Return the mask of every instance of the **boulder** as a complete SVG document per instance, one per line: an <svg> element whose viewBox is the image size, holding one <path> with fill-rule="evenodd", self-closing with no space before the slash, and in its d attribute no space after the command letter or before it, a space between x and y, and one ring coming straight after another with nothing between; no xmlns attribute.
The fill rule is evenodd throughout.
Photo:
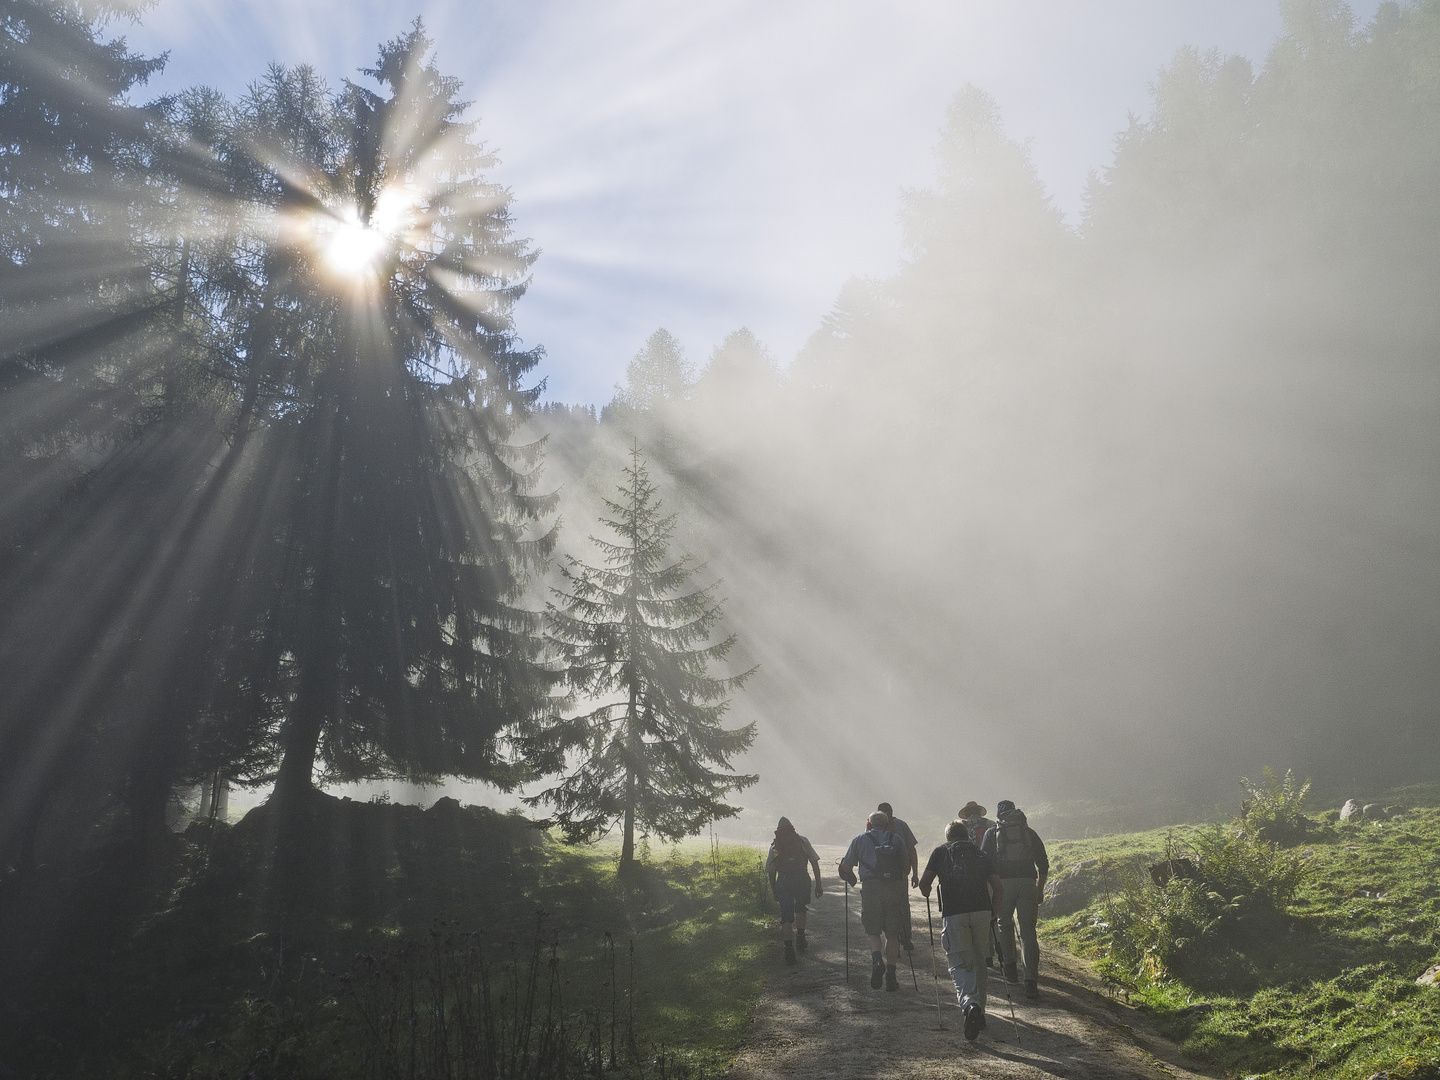
<svg viewBox="0 0 1440 1080"><path fill-rule="evenodd" d="M1383 806L1377 803L1363 805L1362 812L1364 818L1372 820L1383 820L1386 816Z"/></svg>
<svg viewBox="0 0 1440 1080"><path fill-rule="evenodd" d="M1355 799L1349 799L1342 807L1340 811L1340 820L1343 822L1348 822L1359 819L1362 815L1363 811L1361 804Z"/></svg>
<svg viewBox="0 0 1440 1080"><path fill-rule="evenodd" d="M1100 889L1098 874L1092 873L1099 865L1099 860L1091 858L1077 863L1066 872L1051 879L1045 884L1046 914L1067 914L1079 910L1091 901Z"/></svg>
<svg viewBox="0 0 1440 1080"><path fill-rule="evenodd" d="M1415 980L1418 985L1440 988L1440 964L1435 964Z"/></svg>

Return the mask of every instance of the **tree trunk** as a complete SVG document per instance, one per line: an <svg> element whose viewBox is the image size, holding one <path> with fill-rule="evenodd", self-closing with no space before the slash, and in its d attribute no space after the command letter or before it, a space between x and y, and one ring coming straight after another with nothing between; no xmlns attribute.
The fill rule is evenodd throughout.
<svg viewBox="0 0 1440 1080"><path fill-rule="evenodd" d="M635 845L634 840L637 756L637 707L638 697L637 688L632 680L626 719L626 741L627 761L626 768L622 850L618 870L621 875L627 873L635 867Z"/></svg>
<svg viewBox="0 0 1440 1080"><path fill-rule="evenodd" d="M622 850L618 869L621 874L627 873L635 866L634 821L634 812L633 805L627 805L624 816ZM627 792L633 790L631 783L627 778Z"/></svg>
<svg viewBox="0 0 1440 1080"><path fill-rule="evenodd" d="M343 455L341 406L337 398L317 434L324 470L316 480L317 514L311 525L309 543L314 582L309 611L296 650L300 668L300 680L293 711L283 731L283 754L276 781L275 794L281 801L282 813L290 795L302 797L313 789L313 770L321 733L333 704L338 672L341 620L334 596L335 556L334 540L340 507L340 473Z"/></svg>

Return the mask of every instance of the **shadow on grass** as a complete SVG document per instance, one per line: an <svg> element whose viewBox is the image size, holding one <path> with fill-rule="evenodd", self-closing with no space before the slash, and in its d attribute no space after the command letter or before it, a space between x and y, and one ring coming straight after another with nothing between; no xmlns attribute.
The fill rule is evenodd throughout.
<svg viewBox="0 0 1440 1080"><path fill-rule="evenodd" d="M607 937L624 951L636 940L635 1022L649 1039L681 1044L707 1060L723 1061L736 1013L750 1011L759 991L755 920L760 917L757 856L748 850L727 852L719 862L673 858L619 884L608 850L560 846L525 819L443 800L429 810L316 797L305 818L303 856L282 876L275 860L276 822L260 807L234 827L192 827L145 873L122 845L102 847L67 866L0 883L0 970L0 1075L274 1076L341 1075L351 1020L337 1004L337 984L357 957L425 937L440 920L479 933L488 946L529 939L539 910L546 911L547 939L567 966L567 999L579 1009L614 991L593 970Z"/></svg>

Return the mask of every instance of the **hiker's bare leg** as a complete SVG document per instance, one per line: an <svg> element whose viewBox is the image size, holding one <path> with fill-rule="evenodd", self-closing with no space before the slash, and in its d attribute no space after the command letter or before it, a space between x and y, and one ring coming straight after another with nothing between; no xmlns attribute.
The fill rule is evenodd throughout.
<svg viewBox="0 0 1440 1080"><path fill-rule="evenodd" d="M900 946L900 938L898 933L894 934L889 933L885 934L885 949L884 954L887 965L894 966L897 962ZM872 950L878 948L878 937L872 946Z"/></svg>
<svg viewBox="0 0 1440 1080"><path fill-rule="evenodd" d="M872 954L882 952L882 943L879 935L868 935L868 941L870 950Z"/></svg>
<svg viewBox="0 0 1440 1080"><path fill-rule="evenodd" d="M806 928L808 911L806 909L802 909L797 912L796 917L795 926L798 931L804 932Z"/></svg>
<svg viewBox="0 0 1440 1080"><path fill-rule="evenodd" d="M781 924L782 938L785 943L791 943L794 939L795 922L786 922Z"/></svg>

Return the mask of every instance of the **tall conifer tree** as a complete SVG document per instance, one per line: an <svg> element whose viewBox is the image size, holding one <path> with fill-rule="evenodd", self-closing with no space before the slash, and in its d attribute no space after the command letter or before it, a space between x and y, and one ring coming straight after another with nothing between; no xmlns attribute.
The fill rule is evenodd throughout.
<svg viewBox="0 0 1440 1080"><path fill-rule="evenodd" d="M548 607L550 633L568 662L568 682L574 694L594 707L551 728L553 743L578 757L576 768L559 783L529 801L554 805L557 820L571 839L592 839L619 822L622 828L621 872L634 867L636 827L672 841L695 833L710 821L734 816L739 809L724 802L725 795L753 784L758 777L731 772L731 761L754 741L754 723L730 730L721 725L731 693L741 687L755 669L727 677L711 675L711 665L724 661L736 643L734 634L707 645L723 612L712 588L688 588L698 569L687 556L672 557L670 548L677 516L662 516L657 491L636 443L617 500L605 500L604 524L618 538L611 542L592 537L605 563L595 568L570 557L561 571L565 586L555 591L561 603Z"/></svg>

